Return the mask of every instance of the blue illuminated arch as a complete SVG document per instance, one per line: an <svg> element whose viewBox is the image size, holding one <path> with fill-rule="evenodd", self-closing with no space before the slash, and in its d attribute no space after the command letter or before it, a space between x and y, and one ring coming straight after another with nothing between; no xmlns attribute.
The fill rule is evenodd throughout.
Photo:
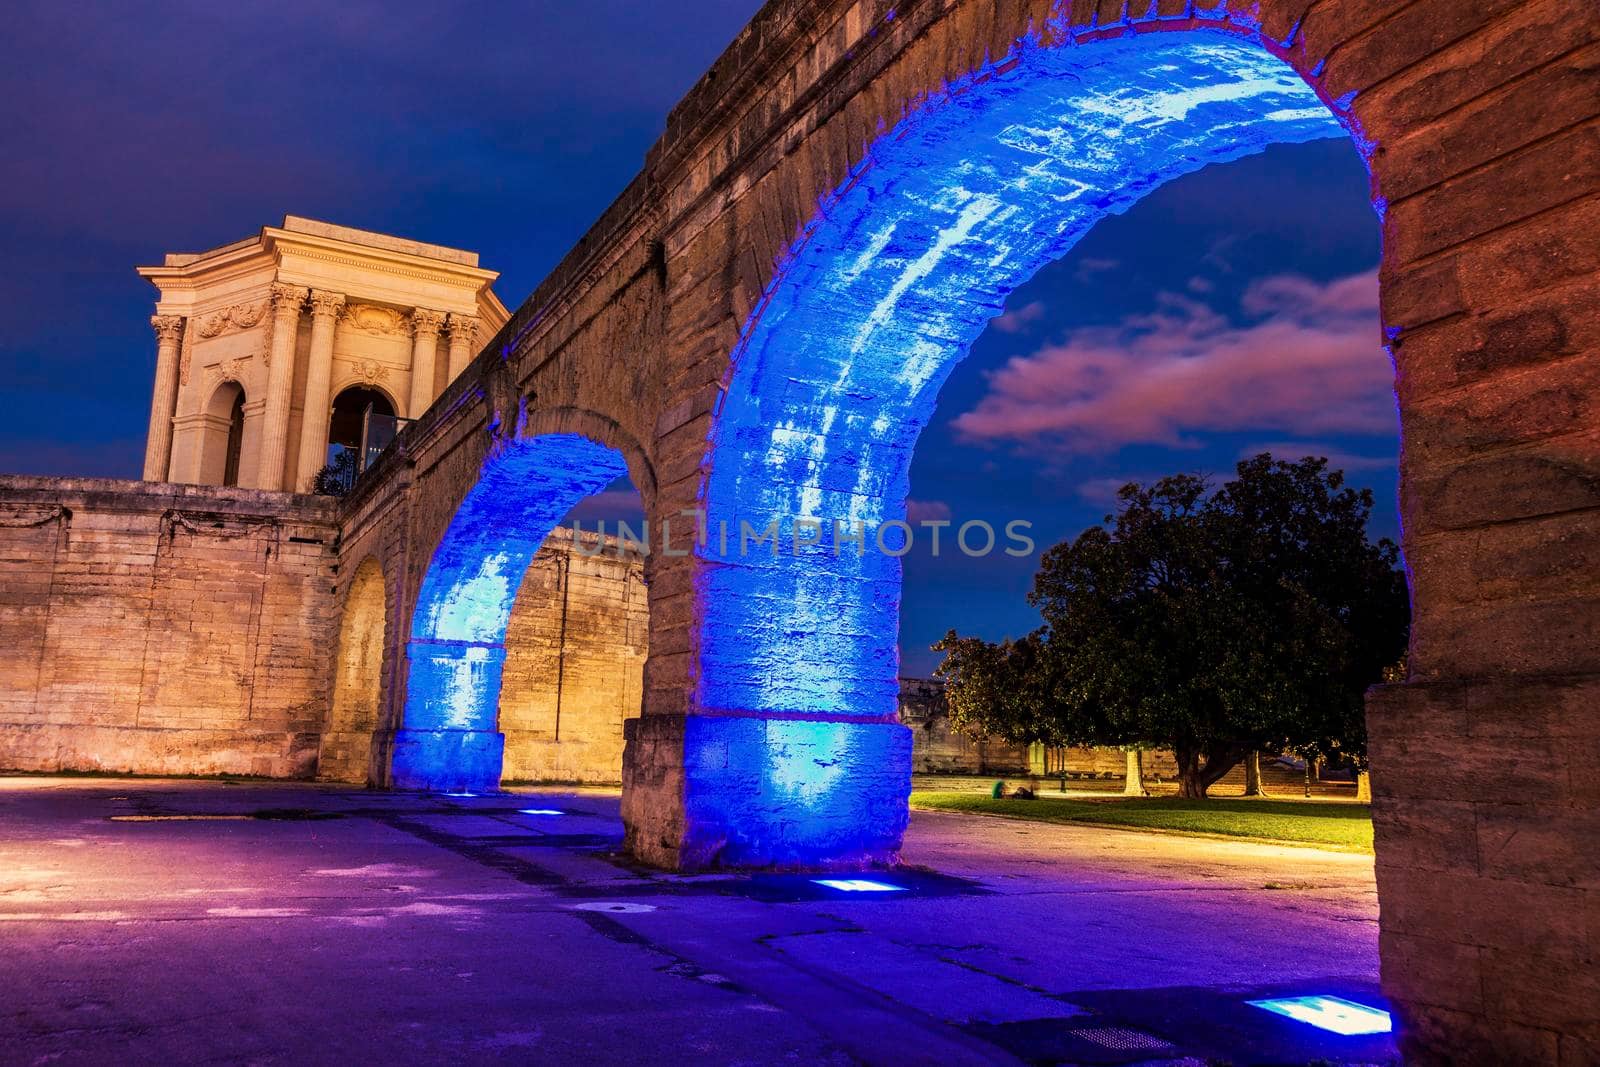
<svg viewBox="0 0 1600 1067"><path fill-rule="evenodd" d="M868 527L904 518L912 451L946 377L1016 286L1065 253L1103 216L1120 212L1173 177L1259 151L1270 143L1306 141L1345 133L1330 109L1294 70L1255 41L1222 32L1191 30L1070 44L1023 39L1010 56L926 101L869 149L844 185L820 204L753 312L734 353L725 400L711 432L710 470L702 487L709 529L761 529L779 517L785 552L723 555L715 539L701 549L698 706L709 718L766 719L769 748L757 804L735 811L713 796L690 820L717 825L717 833L782 857L882 856L891 837L897 849L909 779L909 742L894 741L898 662L899 558L878 552L833 551L831 536L798 556L788 551L796 516ZM798 761L772 740L774 729L815 735ZM847 808L884 823L840 833L834 816ZM869 757L900 762L883 774L864 773Z"/></svg>
<svg viewBox="0 0 1600 1067"><path fill-rule="evenodd" d="M485 463L480 476L461 503L431 559L418 596L407 646L408 670L404 722L396 737L391 776L395 787L450 792L485 792L498 788L505 739L496 729L507 629L515 597L530 563L548 534L573 505L627 473L625 459L614 450L577 434L549 434L502 444Z"/></svg>

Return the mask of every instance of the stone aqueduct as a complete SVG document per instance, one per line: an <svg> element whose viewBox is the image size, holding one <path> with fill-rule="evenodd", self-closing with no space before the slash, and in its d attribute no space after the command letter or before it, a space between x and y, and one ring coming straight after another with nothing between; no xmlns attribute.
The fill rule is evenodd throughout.
<svg viewBox="0 0 1600 1067"><path fill-rule="evenodd" d="M529 556L569 505L627 470L656 524L697 510L713 521L799 514L902 518L908 457L945 373L1014 286L1094 224L1170 176L1274 142L1327 135L1336 120L1368 163L1383 235L1382 312L1403 428L1402 509L1416 616L1408 682L1374 691L1370 704L1384 982L1400 1011L1408 1050L1417 1057L1592 1062L1600 1053L1600 600L1600 11L1582 0L772 0L677 107L643 171L468 369L360 482L341 515L340 583L383 581L381 768L397 783L473 789L499 774L493 710L509 602ZM899 564L878 555L727 558L705 546L648 560L650 627L643 712L626 742L623 809L633 853L658 865L856 863L892 857L904 825L909 741L892 714Z"/></svg>

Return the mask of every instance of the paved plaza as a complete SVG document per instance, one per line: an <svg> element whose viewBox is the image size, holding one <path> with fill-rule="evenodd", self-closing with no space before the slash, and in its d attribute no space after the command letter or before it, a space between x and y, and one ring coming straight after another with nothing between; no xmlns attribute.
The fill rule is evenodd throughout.
<svg viewBox="0 0 1600 1067"><path fill-rule="evenodd" d="M633 866L621 853L616 794L542 791L479 797L423 797L308 784L0 778L0 1061L7 1064L428 1062L901 1064L1388 1061L1389 1037L1335 1037L1246 1005L1261 996L1333 993L1377 1005L1377 907L1370 856L960 815L914 813L901 870L855 875L894 888L849 892L797 875L668 875Z"/></svg>

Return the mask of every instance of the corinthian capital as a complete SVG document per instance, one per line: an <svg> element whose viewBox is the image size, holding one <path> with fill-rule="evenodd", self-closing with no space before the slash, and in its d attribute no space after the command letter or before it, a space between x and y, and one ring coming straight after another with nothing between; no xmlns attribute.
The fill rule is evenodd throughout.
<svg viewBox="0 0 1600 1067"><path fill-rule="evenodd" d="M419 335L437 335L445 321L445 313L422 308L415 308L410 315L413 331Z"/></svg>
<svg viewBox="0 0 1600 1067"><path fill-rule="evenodd" d="M449 326L452 336L457 339L465 341L470 344L475 341L479 318L452 313L449 318Z"/></svg>
<svg viewBox="0 0 1600 1067"><path fill-rule="evenodd" d="M149 320L156 333L159 344L175 343L181 338L182 322L182 317L169 315L155 315Z"/></svg>
<svg viewBox="0 0 1600 1067"><path fill-rule="evenodd" d="M271 287L271 298L276 312L280 314L291 311L298 313L303 306L309 294L309 288L282 283L273 283Z"/></svg>
<svg viewBox="0 0 1600 1067"><path fill-rule="evenodd" d="M346 302L346 297L342 294L319 290L311 290L310 297L311 312L313 316L334 316L340 313Z"/></svg>

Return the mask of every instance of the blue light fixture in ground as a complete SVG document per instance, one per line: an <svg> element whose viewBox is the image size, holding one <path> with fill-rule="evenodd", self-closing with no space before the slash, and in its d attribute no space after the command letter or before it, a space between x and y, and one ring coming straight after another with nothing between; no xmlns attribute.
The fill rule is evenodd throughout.
<svg viewBox="0 0 1600 1067"><path fill-rule="evenodd" d="M566 813L556 809L529 808L531 809L519 809L519 814L538 816L560 816Z"/></svg>
<svg viewBox="0 0 1600 1067"><path fill-rule="evenodd" d="M1246 1002L1251 1005L1327 1031L1346 1036L1385 1034L1393 1030L1392 1019L1389 1012L1331 995L1310 995L1298 997L1255 1000Z"/></svg>
<svg viewBox="0 0 1600 1067"><path fill-rule="evenodd" d="M856 878L818 878L811 880L816 884L828 888L846 892L896 892L907 891L907 887L870 879Z"/></svg>

